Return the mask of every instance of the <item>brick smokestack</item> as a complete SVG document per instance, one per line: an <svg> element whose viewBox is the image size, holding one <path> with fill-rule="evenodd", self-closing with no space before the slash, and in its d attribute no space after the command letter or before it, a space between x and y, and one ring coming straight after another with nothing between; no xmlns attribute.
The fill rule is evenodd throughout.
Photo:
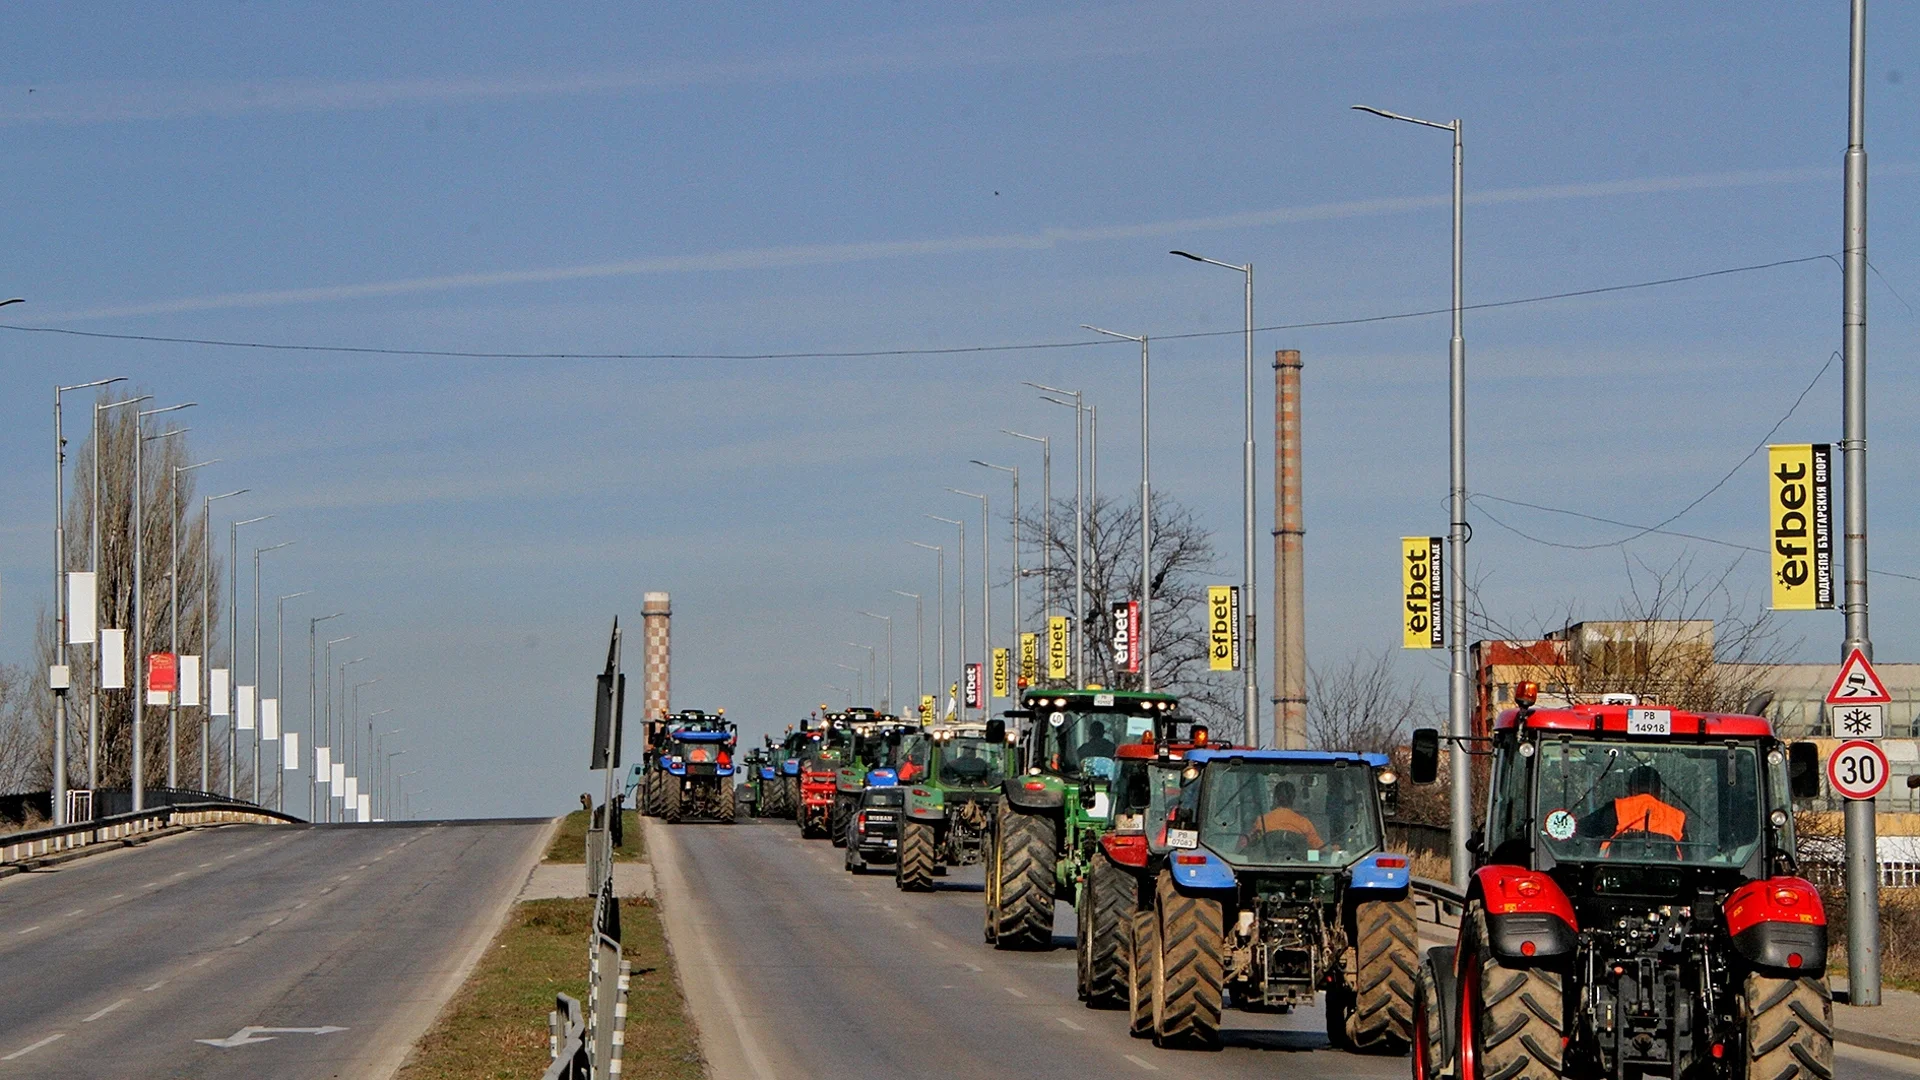
<svg viewBox="0 0 1920 1080"><path fill-rule="evenodd" d="M654 719L670 711L670 595L665 592L648 592L643 595L644 684L643 719Z"/></svg>
<svg viewBox="0 0 1920 1080"><path fill-rule="evenodd" d="M1284 749L1307 749L1307 679L1304 624L1304 533L1301 480L1301 358L1298 350L1278 350L1274 362L1276 391L1274 537L1275 549L1274 614L1274 745Z"/></svg>

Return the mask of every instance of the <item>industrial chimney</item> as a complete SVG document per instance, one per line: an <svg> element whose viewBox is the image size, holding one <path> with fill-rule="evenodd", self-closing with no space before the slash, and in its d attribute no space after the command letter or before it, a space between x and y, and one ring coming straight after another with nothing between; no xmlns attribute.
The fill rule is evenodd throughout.
<svg viewBox="0 0 1920 1080"><path fill-rule="evenodd" d="M665 592L646 592L643 597L644 683L643 718L649 721L670 712L670 595Z"/></svg>

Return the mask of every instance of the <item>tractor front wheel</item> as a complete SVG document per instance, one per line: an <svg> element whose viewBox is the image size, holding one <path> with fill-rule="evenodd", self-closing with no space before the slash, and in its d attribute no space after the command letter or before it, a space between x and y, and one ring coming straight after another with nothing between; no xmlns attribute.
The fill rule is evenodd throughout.
<svg viewBox="0 0 1920 1080"><path fill-rule="evenodd" d="M1823 978L1774 978L1750 973L1743 988L1746 1018L1746 1077L1750 1080L1829 1080L1833 1077L1832 998Z"/></svg>
<svg viewBox="0 0 1920 1080"><path fill-rule="evenodd" d="M1160 1047L1219 1048L1224 982L1224 912L1219 900L1182 894L1164 871L1159 877L1156 897L1161 937L1154 980L1154 1043Z"/></svg>
<svg viewBox="0 0 1920 1080"><path fill-rule="evenodd" d="M1082 932L1087 940L1080 946L1085 958L1085 1000L1089 1008L1116 1009L1126 1006L1129 994L1123 949L1130 931L1129 923L1136 904L1138 888L1133 877L1102 854L1095 854L1086 878L1084 902L1090 914Z"/></svg>
<svg viewBox="0 0 1920 1080"><path fill-rule="evenodd" d="M1054 823L1050 817L1022 812L1003 802L999 808L996 835L998 850L993 861L996 880L988 891L990 934L997 949L1045 949L1052 945L1056 848Z"/></svg>
<svg viewBox="0 0 1920 1080"><path fill-rule="evenodd" d="M902 825L896 865L896 886L903 891L931 891L935 858L934 827L930 824L909 820Z"/></svg>
<svg viewBox="0 0 1920 1080"><path fill-rule="evenodd" d="M1371 901L1357 904L1357 984L1352 990L1351 1011L1345 1027L1345 1048L1360 1052L1398 1055L1406 1052L1412 1041L1413 1001L1417 961L1417 930L1413 901L1409 898L1395 901Z"/></svg>

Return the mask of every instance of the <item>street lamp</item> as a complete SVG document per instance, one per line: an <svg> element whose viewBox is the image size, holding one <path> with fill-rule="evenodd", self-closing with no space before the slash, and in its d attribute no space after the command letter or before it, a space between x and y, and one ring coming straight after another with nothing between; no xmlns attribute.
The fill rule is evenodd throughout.
<svg viewBox="0 0 1920 1080"><path fill-rule="evenodd" d="M866 650L869 655L869 665L867 669L866 685L867 691L863 696L863 703L873 705L873 698L877 698L879 694L879 685L877 675L877 651L874 646L848 641L842 643L846 646Z"/></svg>
<svg viewBox="0 0 1920 1080"><path fill-rule="evenodd" d="M990 507L988 495L947 487L945 491L961 496L980 500L982 504L981 548L982 554L981 582L983 601L982 632L982 648L980 664L981 675L976 685L976 702L984 717L990 710L985 673L991 658L990 636L991 632L990 519Z"/></svg>
<svg viewBox="0 0 1920 1080"><path fill-rule="evenodd" d="M1351 108L1385 118L1450 132L1452 136L1452 331L1450 341L1450 493L1448 629L1450 634L1449 729L1453 742L1449 755L1452 787L1451 838L1454 883L1461 888L1466 886L1471 860L1467 846L1471 825L1470 772L1465 740L1470 737L1467 662L1467 579L1464 555L1468 532L1466 517L1465 415L1466 362L1462 324L1463 206L1462 124L1458 118L1446 123L1428 121L1369 106L1356 105Z"/></svg>
<svg viewBox="0 0 1920 1080"><path fill-rule="evenodd" d="M1052 538L1051 527L1051 481L1050 436L1033 436L1002 428L1002 432L1016 438L1041 444L1043 452L1043 516L1042 559L1043 620L1053 614L1052 594L1051 557Z"/></svg>
<svg viewBox="0 0 1920 1080"><path fill-rule="evenodd" d="M936 696L948 686L947 680L945 627L944 550L942 546L909 541L910 545L935 552L937 568L938 624L938 662L939 682ZM941 707L936 709L936 713L941 712Z"/></svg>
<svg viewBox="0 0 1920 1080"><path fill-rule="evenodd" d="M1150 388L1149 339L1147 335L1127 335L1082 323L1082 328L1112 337L1137 342L1141 347L1141 413L1142 469L1140 507L1141 563L1140 573L1141 639L1137 644L1140 658L1140 687L1144 692L1152 689L1151 615L1152 603L1150 460Z"/></svg>
<svg viewBox="0 0 1920 1080"><path fill-rule="evenodd" d="M169 489L170 557L171 570L169 576L170 598L169 612L170 630L170 650L175 657L176 669L176 687L169 702L167 728L168 763L167 767L168 789L175 789L178 785L178 713L180 697L178 678L178 658L180 650L178 608L179 604L179 551L178 536L180 521L180 510L178 496L179 474L217 463L221 460L217 458L188 465L171 467Z"/></svg>
<svg viewBox="0 0 1920 1080"><path fill-rule="evenodd" d="M825 684L829 689L841 692L847 695L848 699L848 705L851 706L853 702L852 699L853 691L843 686L829 683ZM844 667L848 666L842 664L837 666Z"/></svg>
<svg viewBox="0 0 1920 1080"><path fill-rule="evenodd" d="M253 616L253 656L251 673L253 680L256 715L253 743L253 801L255 805L260 805L260 785L261 753L264 731L258 719L259 702L263 696L261 692L263 682L260 671L260 557L263 553L280 549L296 544L296 539L269 546L256 548L253 552L253 583L252 594Z"/></svg>
<svg viewBox="0 0 1920 1080"><path fill-rule="evenodd" d="M855 674L855 690L850 691L849 706L865 701L865 696L863 682L864 670L856 666L835 662L835 666Z"/></svg>
<svg viewBox="0 0 1920 1080"><path fill-rule="evenodd" d="M53 746L52 808L53 822L56 826L68 824L66 803L67 779L67 700L71 684L68 668L68 626L70 617L65 586L66 562L64 519L64 446L62 396L65 392L107 386L124 380L123 376L67 386L56 386L54 414L56 462L55 569L55 664L62 678L52 679L55 698L55 720ZM23 301L17 298L0 302L0 306ZM92 452L97 459L99 445L96 439ZM97 634L93 644L97 654Z"/></svg>
<svg viewBox="0 0 1920 1080"><path fill-rule="evenodd" d="M1258 691L1259 655L1256 644L1256 604L1257 560L1255 544L1255 460L1253 336L1254 318L1253 267L1251 263L1236 265L1181 250L1175 250L1170 253L1193 261L1241 272L1244 277L1244 419L1243 468L1243 562L1242 649L1244 680L1244 730L1249 740L1258 738ZM1285 749L1301 749L1288 746L1288 739L1280 729L1281 718L1276 712L1273 746Z"/></svg>
<svg viewBox="0 0 1920 1080"><path fill-rule="evenodd" d="M896 714L900 712L895 696L894 679L895 668L892 617L862 610L858 613L867 617L883 620L886 624L888 665L887 694L887 711Z"/></svg>
<svg viewBox="0 0 1920 1080"><path fill-rule="evenodd" d="M333 679L333 666L331 662L331 646L356 639L357 635L351 634L325 642L323 648L324 667L328 674L325 701L325 738L330 760L325 774L319 778L319 782L329 787L329 797L322 805L327 819L332 820L332 796L336 794L332 780L332 765L339 759L335 753L339 748L334 736ZM318 771L318 752L322 747L316 746L316 771Z"/></svg>
<svg viewBox="0 0 1920 1080"><path fill-rule="evenodd" d="M102 444L100 428L100 415L108 410L152 400L150 394L106 403L95 402L92 431L93 439L92 465L91 566L96 575L96 624L98 620L98 574L100 569L101 471L100 461ZM99 705L101 658L97 650L89 704L88 771L88 787L97 791L99 785Z"/></svg>
<svg viewBox="0 0 1920 1080"><path fill-rule="evenodd" d="M1083 414L1084 410L1082 391L1066 390L1027 381L1028 386L1055 394L1071 395L1074 399L1070 406L1076 414L1075 455L1076 512L1075 541L1075 609L1070 629L1074 637L1074 677L1076 686L1085 687L1084 656L1085 580L1084 566L1085 522L1084 471L1082 457L1084 446ZM1056 404L1069 404L1055 399L1046 398Z"/></svg>
<svg viewBox="0 0 1920 1080"><path fill-rule="evenodd" d="M1018 467L996 465L977 459L970 459L971 463L986 468L1011 474L1013 507L1011 519L1013 525L1012 548L1011 606L1012 614L1010 621L1009 684L1017 680L1012 669L1017 665L1022 623L1022 612L1020 588L1022 576L1020 554L1020 477ZM1012 697L1017 701L1019 696L1015 692Z"/></svg>
<svg viewBox="0 0 1920 1080"><path fill-rule="evenodd" d="M424 766L420 769L416 769L401 773L390 778L393 787L402 789L404 803L404 786L401 782L410 777L418 774L424 770ZM388 798L389 814L392 815L392 806L393 794L389 792ZM403 805L402 816L403 820L407 815Z"/></svg>
<svg viewBox="0 0 1920 1080"><path fill-rule="evenodd" d="M144 711L147 677L145 666L144 609L142 589L144 494L144 442L183 433L185 429L175 429L148 436L144 435L144 421L146 417L177 411L194 406L195 402L136 412L134 450L133 491L134 496L132 600L135 670L133 681L132 762L132 811L145 810L144 744Z"/></svg>
<svg viewBox="0 0 1920 1080"><path fill-rule="evenodd" d="M283 746L287 738L286 705L284 694L284 604L286 600L311 595L312 590L305 590L291 594L277 596L275 601L276 623L276 677L275 698L281 730L280 734ZM276 809L284 813L284 776L287 754L281 753L276 763Z"/></svg>
<svg viewBox="0 0 1920 1080"><path fill-rule="evenodd" d="M359 762L358 757L358 733L359 729L358 694L361 689L382 682L382 677L377 677L353 685L350 694L350 716L353 725L350 736L343 732L343 741L347 741L351 749L349 771L357 775Z"/></svg>
<svg viewBox="0 0 1920 1080"><path fill-rule="evenodd" d="M967 650L966 637L967 610L966 591L965 525L963 521L930 514L923 514L929 519L954 526L957 531L957 586L956 591L958 611L957 634L955 641L956 661L963 680L966 662L965 655Z"/></svg>
<svg viewBox="0 0 1920 1080"><path fill-rule="evenodd" d="M897 595L914 599L916 607L916 707L924 696L924 631L922 598L920 594L894 589L891 592ZM891 643L891 626L889 622L889 634ZM892 662L890 657L890 670Z"/></svg>
<svg viewBox="0 0 1920 1080"><path fill-rule="evenodd" d="M271 520L274 515L269 514L230 523L229 596L229 693L237 693L237 633L238 629L237 610L237 529L244 526ZM237 717L230 700L227 704L229 708L228 767L228 799L237 798Z"/></svg>
<svg viewBox="0 0 1920 1080"><path fill-rule="evenodd" d="M211 502L247 493L250 489L243 488L217 495L206 496L203 503L202 602L200 608L202 616L201 652L202 656L200 678L202 682L200 697L202 712L200 749L201 765L200 792L210 793L210 731L211 715L210 672L212 648L210 602L211 545L212 541L210 508Z"/></svg>
<svg viewBox="0 0 1920 1080"><path fill-rule="evenodd" d="M317 624L344 616L345 612L336 612L323 616L310 618L309 645L309 721L308 740L310 744L307 757L315 762L315 767L309 771L309 822L317 816L317 785L330 779L319 776L318 755L321 744L318 728L319 713L318 708L316 659Z"/></svg>
<svg viewBox="0 0 1920 1080"><path fill-rule="evenodd" d="M386 797L389 784L385 778L392 776L392 759L406 754L406 750L402 749L388 753L385 758L383 778L380 782L379 793L383 797L381 801L386 804L384 816L377 808L373 816L374 820L385 820L392 812L390 797Z"/></svg>

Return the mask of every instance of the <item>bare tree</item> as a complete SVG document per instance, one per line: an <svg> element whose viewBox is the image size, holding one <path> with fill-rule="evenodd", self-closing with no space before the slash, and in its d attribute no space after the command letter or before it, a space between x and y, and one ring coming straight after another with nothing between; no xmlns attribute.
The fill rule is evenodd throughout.
<svg viewBox="0 0 1920 1080"><path fill-rule="evenodd" d="M1389 651L1376 655L1359 650L1334 668L1310 668L1308 731L1313 746L1323 749L1388 754L1405 742L1415 724L1436 725L1437 704L1412 681L1399 677L1393 652Z"/></svg>

